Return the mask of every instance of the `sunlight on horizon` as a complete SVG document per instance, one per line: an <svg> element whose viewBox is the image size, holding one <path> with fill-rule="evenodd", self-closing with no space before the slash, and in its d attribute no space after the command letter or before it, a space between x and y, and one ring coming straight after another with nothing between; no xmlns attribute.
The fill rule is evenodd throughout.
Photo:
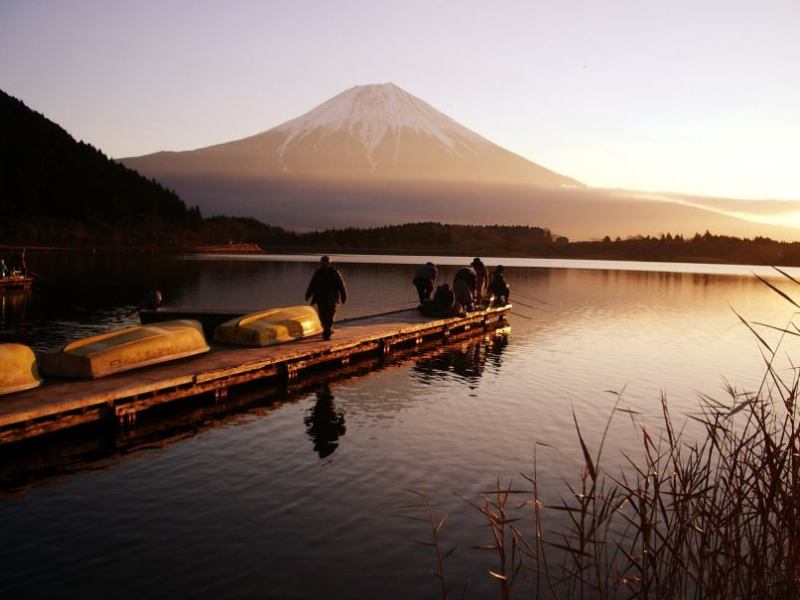
<svg viewBox="0 0 800 600"><path fill-rule="evenodd" d="M782 226L800 229L800 211L786 213L767 215L759 215L743 212L726 212L726 214L746 220L757 223Z"/></svg>

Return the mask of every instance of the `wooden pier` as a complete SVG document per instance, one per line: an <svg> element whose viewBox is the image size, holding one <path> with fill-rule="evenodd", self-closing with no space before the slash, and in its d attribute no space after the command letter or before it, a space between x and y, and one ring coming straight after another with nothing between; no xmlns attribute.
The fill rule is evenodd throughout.
<svg viewBox="0 0 800 600"><path fill-rule="evenodd" d="M212 395L217 400L225 399L229 388L259 380L271 380L283 384L295 382L309 369L336 370L362 357L377 355L390 356L394 348L418 345L425 341L473 331L478 332L505 326L511 305L470 313L466 316L439 319L422 316L417 310L403 310L351 320L337 324L333 339L325 342L318 336L266 348L242 348L214 345L210 353L159 366L123 373L98 380L64 380L48 383L39 388L0 398L0 446L92 422L107 421L124 426L134 423L140 411L197 396Z"/></svg>
<svg viewBox="0 0 800 600"><path fill-rule="evenodd" d="M0 277L0 289L19 288L27 289L31 287L33 283L33 279L34 278L20 275L9 275L11 276Z"/></svg>

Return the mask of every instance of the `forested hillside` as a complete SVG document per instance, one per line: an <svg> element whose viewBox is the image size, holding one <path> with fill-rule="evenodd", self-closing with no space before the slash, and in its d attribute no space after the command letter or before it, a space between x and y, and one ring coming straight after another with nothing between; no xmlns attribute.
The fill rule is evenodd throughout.
<svg viewBox="0 0 800 600"><path fill-rule="evenodd" d="M42 115L28 108L23 102L0 91L0 233L4 240L31 243L42 241L69 243L132 243L166 237L177 240L183 236L183 230L199 226L201 218L198 208L188 208L174 192L111 159L89 144L77 141L62 128Z"/></svg>

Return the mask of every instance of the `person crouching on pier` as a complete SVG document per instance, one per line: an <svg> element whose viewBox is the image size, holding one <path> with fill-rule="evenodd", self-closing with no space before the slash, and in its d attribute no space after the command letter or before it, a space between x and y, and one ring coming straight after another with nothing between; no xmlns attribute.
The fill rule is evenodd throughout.
<svg viewBox="0 0 800 600"><path fill-rule="evenodd" d="M419 297L420 305L423 306L430 302L432 294L438 274L438 270L433 262L427 262L416 271L413 281L412 282L416 287Z"/></svg>
<svg viewBox="0 0 800 600"><path fill-rule="evenodd" d="M347 293L344 281L338 270L330 264L330 259L327 255L320 258L320 266L313 275L305 294L305 299L312 304L316 304L320 320L323 327L323 339L329 340L332 334L336 310L339 303L344 304L347 299Z"/></svg>
<svg viewBox="0 0 800 600"><path fill-rule="evenodd" d="M503 275L504 269L503 265L498 265L492 273L491 281L489 287L489 292L494 298L493 302L494 306L499 307L505 306L509 302L510 292L510 288L506 282Z"/></svg>

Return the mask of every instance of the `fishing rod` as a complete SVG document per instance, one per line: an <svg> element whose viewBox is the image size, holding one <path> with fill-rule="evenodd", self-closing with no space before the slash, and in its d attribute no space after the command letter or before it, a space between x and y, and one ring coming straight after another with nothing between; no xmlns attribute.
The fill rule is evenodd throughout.
<svg viewBox="0 0 800 600"><path fill-rule="evenodd" d="M514 288L513 293L516 297L518 295L523 297L524 298L543 304L549 304L549 303L545 301L523 293L516 289L515 290Z"/></svg>

